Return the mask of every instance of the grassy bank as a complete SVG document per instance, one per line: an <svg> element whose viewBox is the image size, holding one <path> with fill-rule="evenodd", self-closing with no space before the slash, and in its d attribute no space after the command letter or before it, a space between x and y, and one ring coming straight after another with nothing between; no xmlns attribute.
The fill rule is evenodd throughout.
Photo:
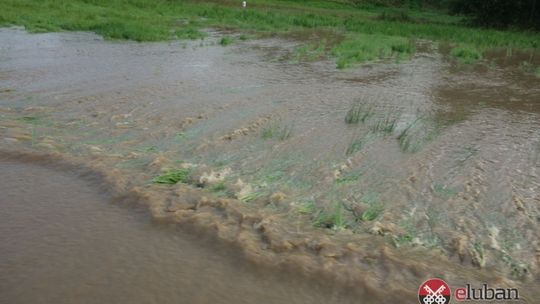
<svg viewBox="0 0 540 304"><path fill-rule="evenodd" d="M354 63L384 57L401 57L411 52L409 40L414 39L425 39L461 44L463 48L480 51L486 48L498 47L528 49L540 49L540 33L500 31L467 27L460 24L460 18L433 12L407 11L392 9L353 6L346 1L266 1L256 0L248 1L248 9L242 9L239 1L202 1L196 2L177 0L5 0L0 3L0 26L22 25L32 32L40 32L70 30L92 31L111 39L129 39L139 41L155 41L171 39L195 39L205 37L199 29L207 27L222 27L257 33L279 33L299 31L317 31L322 29L338 32L347 38L339 44L328 48L337 58L339 66L346 67ZM362 39L377 42L375 46L366 46ZM471 52L454 52L457 56Z"/></svg>

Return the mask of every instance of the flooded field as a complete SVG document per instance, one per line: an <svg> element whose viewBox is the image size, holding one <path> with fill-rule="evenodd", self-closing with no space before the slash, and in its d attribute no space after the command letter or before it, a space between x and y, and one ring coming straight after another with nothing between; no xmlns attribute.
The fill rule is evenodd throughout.
<svg viewBox="0 0 540 304"><path fill-rule="evenodd" d="M148 272L158 271L144 263L156 263L156 267L167 268L162 260L172 261L176 248L188 248L177 259L208 255L216 250L200 248L185 233L156 228L141 219L133 206L144 206L159 225L179 225L218 239L240 253L241 259L215 255L206 262L198 257L189 268L218 268L221 273L211 280L226 280L226 274L243 278L231 287L237 293L258 288L253 286L266 270L278 265L305 279L299 279L299 304L314 298L338 303L362 299L365 303L414 297L421 282L432 276L443 278L452 285L481 284L518 287L526 303L539 296L540 270L540 78L523 70L521 60L538 64L540 55L492 52L481 64L461 65L446 57L445 46L419 41L415 56L409 60L369 64L343 71L337 70L333 60L297 61L294 50L298 42L292 39L248 40L223 48L214 37L194 42L147 43L107 42L90 33L29 34L19 29L1 29L0 34L0 149L12 159L22 152L25 160L37 155L44 161L69 160L103 176L112 196L132 205L124 209L106 205L108 200L92 191L85 200L99 202L83 204L51 197L50 215L62 222L98 227L103 235L115 231L134 239L122 248L135 248ZM14 185L32 182L33 174L49 174L47 170L27 164L1 163L2 192L9 190L14 199L7 202L2 194L2 208L18 212L12 202L25 199ZM64 172L32 191L34 196L50 188L55 195L79 192L61 184L87 187ZM311 291L317 282L353 291L354 296L329 299ZM278 304L290 292L278 284L270 283ZM87 253L89 278L98 277L93 254ZM60 238L84 238L76 232L50 230ZM203 272L183 290L190 292L210 274ZM87 207L103 215L80 223ZM262 272L230 266L245 260ZM116 261L127 275L135 270L126 266L137 261ZM168 284L181 284L187 277L163 278ZM2 226L2 237L11 240L9 222ZM90 281L81 294L95 292ZM171 176L180 183L172 185L154 183L170 181ZM86 250L67 251L70 259ZM77 208L73 217L63 209ZM177 294L167 288L167 300ZM255 294L246 303L267 295ZM44 249L54 257L54 246ZM147 285L142 278L133 284ZM150 241L150 249L140 245ZM12 298L18 290L10 288Z"/></svg>

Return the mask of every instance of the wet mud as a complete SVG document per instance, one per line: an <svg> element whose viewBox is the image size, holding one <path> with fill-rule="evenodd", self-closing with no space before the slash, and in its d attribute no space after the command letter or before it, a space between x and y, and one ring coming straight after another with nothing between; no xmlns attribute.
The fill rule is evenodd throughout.
<svg viewBox="0 0 540 304"><path fill-rule="evenodd" d="M415 302L418 285L428 277L441 277L454 286L487 283L491 285L518 287L525 303L539 295L535 287L540 281L540 80L517 65L485 62L470 66L459 65L434 46L425 42L412 59L399 63L376 63L338 72L333 61L290 62L296 44L293 40L267 39L247 41L228 47L217 46L211 38L201 42L142 43L106 42L89 33L63 33L30 35L19 29L0 30L0 147L5 158L41 156L44 162L71 160L101 174L116 200L146 207L156 222L190 227L199 233L213 236L239 250L243 258L261 267L294 269L294 273L349 290L348 297L368 303L408 298ZM190 171L189 179L175 185L152 185L152 178L172 168ZM510 54L504 61L521 60L521 54ZM349 119L356 110L358 120Z"/></svg>

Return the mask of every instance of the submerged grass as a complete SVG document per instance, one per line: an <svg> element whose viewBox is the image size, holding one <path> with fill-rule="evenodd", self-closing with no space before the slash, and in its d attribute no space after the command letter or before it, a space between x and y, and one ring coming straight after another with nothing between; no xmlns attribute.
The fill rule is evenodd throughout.
<svg viewBox="0 0 540 304"><path fill-rule="evenodd" d="M372 127L372 131L377 133L392 134L396 128L398 120L398 118L395 118L388 116L382 119L378 120Z"/></svg>
<svg viewBox="0 0 540 304"><path fill-rule="evenodd" d="M363 212L358 220L365 221L372 221L379 217L382 213L384 209L383 205L379 202L379 193L375 192L367 192L361 197L361 201L368 206Z"/></svg>
<svg viewBox="0 0 540 304"><path fill-rule="evenodd" d="M35 126L49 126L53 125L53 120L49 119L44 115L26 115L28 116L23 116L16 118L16 120L22 122Z"/></svg>
<svg viewBox="0 0 540 304"><path fill-rule="evenodd" d="M285 140L291 137L293 127L290 125L280 126L282 125L272 125L263 129L261 133L261 137L266 140L272 139L276 138L280 140Z"/></svg>
<svg viewBox="0 0 540 304"><path fill-rule="evenodd" d="M361 100L357 100L352 103L350 107L345 116L345 124L357 124L361 122L364 123L369 117L373 115L373 107Z"/></svg>
<svg viewBox="0 0 540 304"><path fill-rule="evenodd" d="M401 132L397 138L399 142L400 147L403 152L412 152L410 153L418 152L424 145L432 140L436 135L439 131L435 123L426 118L422 117L418 117L404 128Z"/></svg>
<svg viewBox="0 0 540 304"><path fill-rule="evenodd" d="M456 189L448 187L440 183L434 183L433 186L433 191L439 196L443 198L447 199L457 194L458 192Z"/></svg>
<svg viewBox="0 0 540 304"><path fill-rule="evenodd" d="M323 29L331 29L348 34L347 38L333 48L332 53L337 57L338 67L343 68L359 62L391 58L405 58L415 51L411 39L425 39L463 44L478 49L497 47L532 49L540 49L540 34L532 32L504 31L468 27L459 23L459 18L435 12L420 11L394 12L375 7L357 6L347 2L323 1L303 1L251 0L248 9L242 9L240 4L227 1L141 0L118 1L100 0L2 0L0 4L0 26L21 25L31 32L70 31L92 31L108 39L128 39L138 41L155 41L171 39L199 39L205 36L202 28L215 27L249 31L255 33L280 33L305 30L316 31ZM477 54L460 46L455 52L460 58L475 58ZM223 45L231 41L225 39Z"/></svg>
<svg viewBox="0 0 540 304"><path fill-rule="evenodd" d="M36 145L38 138L37 130L36 129L35 125L33 125L31 131L31 145L32 147Z"/></svg>
<svg viewBox="0 0 540 304"><path fill-rule="evenodd" d="M151 161L147 159L141 158L136 158L134 159L130 159L122 161L116 164L115 167L124 169L143 168L148 165Z"/></svg>
<svg viewBox="0 0 540 304"><path fill-rule="evenodd" d="M372 204L363 212L360 219L363 221L372 221L378 218L381 214L383 210L383 206L380 204Z"/></svg>
<svg viewBox="0 0 540 304"><path fill-rule="evenodd" d="M192 26L185 26L175 30L175 34L176 38L181 39L188 39L192 40L201 39L205 38L208 35L204 32L199 31L196 27Z"/></svg>
<svg viewBox="0 0 540 304"><path fill-rule="evenodd" d="M535 65L532 63L527 61L523 61L519 66L522 71L528 74L535 75L533 76L540 77L540 66Z"/></svg>
<svg viewBox="0 0 540 304"><path fill-rule="evenodd" d="M307 61L313 61L321 59L326 55L327 51L326 44L326 40L323 40L317 43L308 43L300 46L295 49L294 57L294 61L298 62Z"/></svg>
<svg viewBox="0 0 540 304"><path fill-rule="evenodd" d="M373 133L370 132L362 136L357 136L353 137L349 143L345 152L345 156L349 156L361 150L366 144L372 140L375 136Z"/></svg>

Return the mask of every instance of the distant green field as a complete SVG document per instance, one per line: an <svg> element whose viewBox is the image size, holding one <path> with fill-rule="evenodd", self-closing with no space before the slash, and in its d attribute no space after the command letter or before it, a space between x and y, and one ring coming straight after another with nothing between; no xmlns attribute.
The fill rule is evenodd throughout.
<svg viewBox="0 0 540 304"><path fill-rule="evenodd" d="M540 34L531 32L501 31L468 27L461 24L461 18L432 11L420 11L375 7L356 7L346 1L318 1L250 0L246 9L241 9L241 1L226 1L136 0L4 0L0 2L0 26L21 25L31 32L68 31L92 31L108 39L127 39L139 41L156 41L172 39L197 39L206 36L200 29L210 27L227 28L254 34L274 33L279 34L322 30L339 33L344 39L325 46L325 54L336 56L339 67L346 67L356 62L391 57L399 58L412 52L409 41L421 39L453 43L469 51L453 52L455 56L469 56L466 61L470 61L471 53L481 53L483 49L496 47L530 49L540 49Z"/></svg>

